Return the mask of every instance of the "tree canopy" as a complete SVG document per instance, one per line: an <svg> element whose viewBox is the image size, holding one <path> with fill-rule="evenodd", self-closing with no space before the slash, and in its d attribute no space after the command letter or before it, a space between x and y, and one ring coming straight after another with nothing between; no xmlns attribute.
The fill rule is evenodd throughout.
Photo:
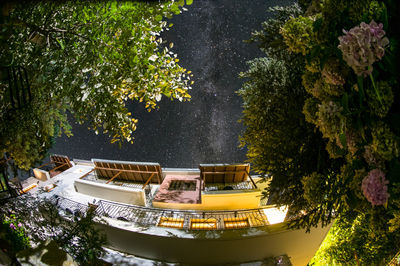
<svg viewBox="0 0 400 266"><path fill-rule="evenodd" d="M325 225L336 219L336 223L314 263L319 265L322 261L347 265L356 261L368 265L375 265L389 260L400 249L399 204L400 167L399 154L399 71L399 39L397 13L400 7L393 1L316 1L301 1L302 10L295 6L273 9L277 15L263 24L263 30L254 33L252 40L257 42L268 57L253 60L249 64L249 70L241 75L248 78L239 93L244 99L243 123L247 127L241 137L242 145L248 147L248 159L258 173L273 177L268 192L276 204L289 205L293 219L290 226L310 228L321 223Z"/></svg>
<svg viewBox="0 0 400 266"><path fill-rule="evenodd" d="M87 122L96 133L102 130L112 138L112 142L125 140L131 142L138 122L125 106L128 100L143 102L144 108L150 110L156 108L162 96L183 101L190 99L191 72L180 66L178 57L171 49L174 44L168 44L160 37L160 33L170 27L164 19L180 12L185 1L171 1L155 2L133 1L124 2L112 1L103 2L91 1L55 2L51 1L13 4L3 4L0 59L2 63L0 102L1 115L0 120L0 151L9 153L20 167L27 169L36 161L41 159L53 136L63 133L70 135L71 130L66 118L69 113L80 123ZM16 101L21 92L13 92L15 84L7 82L10 78L10 69L20 67L26 70L32 99L18 108L13 108L12 101Z"/></svg>
<svg viewBox="0 0 400 266"><path fill-rule="evenodd" d="M288 205L292 214L307 210L309 214L306 219L298 221L305 225L310 226L318 224L321 219L327 224L332 220L331 211L333 207L309 202L317 199L317 195L313 191L304 189L304 182L314 182L311 186L320 187L325 190L335 190L341 183L334 181L336 177L333 173L338 170L340 163L335 160L331 160L325 149L326 142L311 124L307 123L302 113L304 102L310 98L301 83L301 75L305 65L304 61L299 55L293 54L286 50L283 38L279 33L280 29L290 17L297 16L302 12L298 5L283 7L276 7L270 10L275 13L276 17L263 23L263 30L253 33L252 41L257 42L266 54L266 58L258 58L249 62L249 70L240 75L247 79L242 89L238 91L244 102L244 106L242 121L246 128L240 139L242 145L248 148L247 156L254 170L260 174L268 177L273 176L272 180L268 188L268 193L275 204ZM315 176L327 176L332 182L328 187L311 179Z"/></svg>

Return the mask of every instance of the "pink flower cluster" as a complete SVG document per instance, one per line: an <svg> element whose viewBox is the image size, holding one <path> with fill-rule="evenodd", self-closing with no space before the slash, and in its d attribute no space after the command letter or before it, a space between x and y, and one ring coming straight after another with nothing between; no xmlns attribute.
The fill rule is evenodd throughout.
<svg viewBox="0 0 400 266"><path fill-rule="evenodd" d="M17 229L15 225L12 223L10 223L9 227L14 230L16 230ZM20 223L19 222L17 226L19 227L22 227L22 224Z"/></svg>
<svg viewBox="0 0 400 266"><path fill-rule="evenodd" d="M337 46L342 52L343 58L350 67L352 67L356 74L359 76L363 75L364 77L370 74L373 71L372 64L379 60L384 56L385 48L389 43L388 38L384 37L385 33L382 23L378 24L373 20L368 24L362 22L360 25L353 28L348 31L344 30L345 35L339 37L340 44Z"/></svg>
<svg viewBox="0 0 400 266"><path fill-rule="evenodd" d="M387 201L389 197L387 184L389 183L385 178L384 172L379 169L372 169L368 174L362 181L362 190L364 195L369 202L373 205L384 205Z"/></svg>

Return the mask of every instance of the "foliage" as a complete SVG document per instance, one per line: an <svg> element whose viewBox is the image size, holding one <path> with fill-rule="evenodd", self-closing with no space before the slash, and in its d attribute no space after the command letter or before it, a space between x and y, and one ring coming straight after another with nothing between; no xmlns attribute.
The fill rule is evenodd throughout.
<svg viewBox="0 0 400 266"><path fill-rule="evenodd" d="M391 255L387 252L392 249L392 241L395 239L388 239L388 235L385 231L386 229L383 224L373 220L370 214L354 213L347 213L346 216L336 220L320 248L311 261L309 265L386 265ZM370 226L373 222L375 226Z"/></svg>
<svg viewBox="0 0 400 266"><path fill-rule="evenodd" d="M267 56L278 57L280 52L283 52L283 57L287 54L285 50L286 45L283 41L283 39L279 32L281 27L286 20L292 16L296 17L301 14L301 10L298 5L291 5L283 7L277 6L269 9L269 12L274 12L274 17L262 23L262 31L255 31L251 33L252 37L248 42L257 42L260 48Z"/></svg>
<svg viewBox="0 0 400 266"><path fill-rule="evenodd" d="M2 239L6 240L12 248L14 253L30 247L30 240L26 233L25 229L21 222L21 220L16 218L15 215L13 215L2 217L1 222L0 234L2 235Z"/></svg>
<svg viewBox="0 0 400 266"><path fill-rule="evenodd" d="M296 5L271 9L278 15L263 24L264 31L254 33L252 41L258 42L269 58L258 58L248 62L250 68L240 76L248 80L238 92L243 100L243 116L241 120L246 128L240 139L242 147L246 145L248 161L252 163L252 169L261 175L273 177L267 191L274 203L290 206L289 210L293 214L305 209L310 212L309 219L309 224L316 224L321 218L328 224L332 216L329 210L324 209L324 205L311 203L310 194L304 191L302 183L310 180L298 178L304 176L315 176L314 182L324 182L321 177L329 176L334 182L330 183L325 189L340 192L340 187L341 180L331 174L337 167L337 163L331 161L325 149L325 142L320 133L315 131L313 126L307 123L302 113L304 102L310 97L301 85L301 75L304 68L304 62L301 57L281 49L286 46L281 35L274 36L274 42L268 42L264 37L279 33L279 30L289 18L299 14L301 9ZM324 193L312 192L322 196ZM318 162L314 162L316 157Z"/></svg>
<svg viewBox="0 0 400 266"><path fill-rule="evenodd" d="M363 193L367 200L373 205L382 205L386 203L390 195L387 193L387 185L389 182L385 179L385 175L383 171L379 169L372 169L368 174L362 181L362 187Z"/></svg>
<svg viewBox="0 0 400 266"><path fill-rule="evenodd" d="M284 38L284 40L290 51L297 53L301 53L304 55L309 52L309 51L313 46L312 40L315 39L313 29L314 18L300 16L296 18L290 18L281 28L280 33Z"/></svg>
<svg viewBox="0 0 400 266"><path fill-rule="evenodd" d="M0 152L6 152L12 156L15 163L19 168L27 170L33 165L44 158L52 144L52 138L62 132L57 133L57 128L64 128L64 132L68 135L71 135L70 128L66 119L66 116L61 113L66 111L58 108L56 103L49 101L44 97L40 100L37 96L29 105L17 110L13 112L5 113L3 119L0 118L1 139L0 144Z"/></svg>
<svg viewBox="0 0 400 266"><path fill-rule="evenodd" d="M399 96L399 75L396 71L397 45L400 36L395 32L396 24L394 17L397 9L391 1L362 1L349 3L333 1L313 1L307 13L309 20L316 18L312 26L315 35L310 35L312 40L308 40L310 49L290 50L301 54L307 64L303 74L303 84L314 100L308 100L304 106L304 112L308 121L316 126L328 141L327 148L332 159L343 158L341 170L331 174L342 177L343 195L336 195L325 189L324 196L314 199L315 205L330 202L339 216L338 220L341 237L334 240L330 249L325 251L323 255L344 264L354 260L354 252L359 260L367 264L375 264L383 262L399 249L394 243L399 243L398 229L389 231L388 221L395 221L400 205L395 201L400 195L395 189L399 181L399 124L394 122L399 115L398 105L395 104ZM317 183L310 177L303 179L304 190L313 197L311 192L328 186L333 179L325 176L325 182ZM287 30L283 36L286 42L293 43L294 39L303 40L304 34L287 22L282 28ZM368 242L369 251L359 250ZM355 214L343 224L346 218L351 212ZM380 232L379 242L373 232ZM355 240L342 240L349 237ZM364 6L357 10L355 6ZM341 257L346 253L347 259ZM357 230L363 232L358 235Z"/></svg>
<svg viewBox="0 0 400 266"><path fill-rule="evenodd" d="M86 122L97 133L101 130L112 138L112 142L125 140L132 142L132 135L138 122L125 106L127 101L143 102L144 107L149 110L156 108L162 96L182 101L189 100L190 79L191 73L179 65L177 56L159 35L170 26L162 19L179 13L183 1L175 2L171 0L162 2L123 2L111 1L105 2L91 1L55 2L49 1L20 3L10 7L4 5L0 55L3 66L22 66L27 70L32 94L34 99L20 110L11 110L5 73L0 84L1 134L0 152L8 152L22 168L27 168L39 159L52 137L59 133L71 134L69 125L66 118L70 112L79 123ZM59 132L54 132L54 126L59 127Z"/></svg>
<svg viewBox="0 0 400 266"><path fill-rule="evenodd" d="M247 74L247 80L241 92L244 102L243 122L247 128L240 140L248 147L248 158L257 172L274 177L268 190L275 203L288 205L293 215L291 226L309 228L321 223L325 225L337 217L337 225L332 230L340 235L331 236L330 247L322 250L318 258L322 260L324 256L332 262L342 265L354 264L358 260L366 265L374 265L386 262L399 250L400 232L398 227L400 204L400 179L399 142L400 138L399 79L399 33L396 29L400 26L396 16L400 6L394 1L363 0L353 1L313 0L303 12L281 19L281 24L274 22L280 29L271 30L263 35L279 32L279 36L274 36L274 42L262 42L268 47L263 47L269 58L264 62L273 61L284 77L268 69L255 75L254 66L259 59L253 61ZM286 52L274 49L279 42ZM275 79L282 78L282 84L277 88ZM290 71L281 68L282 60L285 67L290 66ZM292 83L284 83L291 79L295 75ZM301 3L305 8L307 0Z"/></svg>
<svg viewBox="0 0 400 266"><path fill-rule="evenodd" d="M385 81L378 81L374 89L370 87L366 89L366 95L368 99L367 103L371 113L379 117L385 117L388 113L393 103L394 98L391 85ZM376 96L379 94L379 97Z"/></svg>
<svg viewBox="0 0 400 266"><path fill-rule="evenodd" d="M370 75L373 70L372 64L375 62L380 60L384 55L385 49L389 42L388 38L384 37L385 33L382 22L378 25L373 19L369 24L362 22L359 27L357 26L347 31L344 30L345 35L339 37L340 44L337 46L342 52L344 61L351 67L357 75Z"/></svg>
<svg viewBox="0 0 400 266"><path fill-rule="evenodd" d="M26 229L26 232L32 240L33 245L37 245L48 240L53 240L60 247L69 254L74 257L75 261L82 265L98 265L98 260L104 253L102 246L106 244L106 237L100 230L96 228L95 213L91 208L85 213L78 212L66 216L62 216L52 200L45 199L41 199L27 195L18 198L13 201L9 201L0 211L9 215L14 215ZM27 257L30 253L26 252Z"/></svg>
<svg viewBox="0 0 400 266"><path fill-rule="evenodd" d="M356 26L348 31L344 30L345 36L338 35L337 31L323 34L319 32L312 42L317 45L324 36L323 45L316 46L311 50L296 51L302 53L308 65L307 69L312 69L316 71L305 70L303 76L303 84L308 92L317 99L312 108L308 103L306 110L307 121L312 122L331 143L335 143L340 149L348 152L347 160L350 164L356 160L364 160L363 154L370 153L369 159L375 155L381 159L388 162L398 157L398 137L393 132L391 126L379 120L393 115L389 111L393 102L393 86L397 86L396 81L396 76L391 74L393 54L386 55L389 59L378 65L378 69L374 69L372 65L383 57L389 40L385 35L382 23L378 24L373 20L368 24L362 21L360 26ZM330 1L326 1L321 4L320 13L312 15L320 17L312 24L315 33L326 24L340 25L347 24L348 20L355 21L359 18L369 18L372 10L378 11L381 17L386 17L384 28L388 28L387 11L383 3L377 5L376 1L364 1L369 8L367 13L355 14L355 10L346 5L337 5L336 11L346 10L355 16L348 19L340 16L333 18L329 15L333 6ZM282 28L283 36L286 42L290 42L294 39L302 40L304 34L290 26L294 23L288 21ZM368 161L376 161L371 159L364 163L351 164L359 169L368 167ZM332 35L336 35L339 45L335 42L329 45L327 40L332 39ZM354 70L354 74L345 70L346 64ZM370 79L364 79L356 76L361 75L365 76L370 75ZM320 62L320 69L316 68L313 62ZM339 154L331 152L331 157L335 157ZM341 93L337 93L337 87L341 88ZM327 86L328 83L336 87ZM380 77L376 83L376 77Z"/></svg>

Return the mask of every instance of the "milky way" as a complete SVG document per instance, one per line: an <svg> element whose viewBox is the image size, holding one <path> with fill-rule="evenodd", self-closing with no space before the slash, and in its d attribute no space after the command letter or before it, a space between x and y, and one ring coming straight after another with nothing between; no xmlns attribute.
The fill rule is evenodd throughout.
<svg viewBox="0 0 400 266"><path fill-rule="evenodd" d="M131 103L128 107L135 118L139 119L138 128L134 135L135 139L134 145L125 143L121 149L116 144L110 144L110 139L105 135L96 135L85 126L73 125L74 136L70 138L64 137L58 138L51 153L65 154L73 158L85 159L98 158L124 160L159 162L162 167L196 167L201 163L235 163L244 161L246 151L238 147L238 137L244 129L238 121L241 115L241 99L235 93L241 86L244 81L238 78L239 72L246 70L246 61L263 55L255 45L242 42L251 37L251 31L262 29L260 24L268 18L267 8L278 4L282 5L291 2L279 0L269 1L241 0L225 0L205 1L195 0L188 10L170 20L175 25L168 31L163 33L163 39L174 43L173 51L178 54L179 64L193 72L195 82L191 91L192 101L188 102L170 101L164 98L160 103L160 110L148 113L141 104Z"/></svg>

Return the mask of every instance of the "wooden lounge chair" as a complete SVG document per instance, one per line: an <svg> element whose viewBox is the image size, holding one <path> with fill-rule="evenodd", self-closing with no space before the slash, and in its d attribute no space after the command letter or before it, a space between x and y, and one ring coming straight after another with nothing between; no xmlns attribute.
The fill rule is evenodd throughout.
<svg viewBox="0 0 400 266"><path fill-rule="evenodd" d="M42 165L34 169L33 170L35 177L40 180L45 181L51 177L53 177L62 172L72 167L75 164L67 157L69 156L62 155L58 155L54 154L50 156L50 162ZM48 170L40 169L48 165L52 165L52 168Z"/></svg>
<svg viewBox="0 0 400 266"><path fill-rule="evenodd" d="M58 169L60 171L64 171L72 167L73 165L73 164L68 157L69 156L59 155L52 155L50 156L51 160L55 166L51 171L54 171Z"/></svg>
<svg viewBox="0 0 400 266"><path fill-rule="evenodd" d="M257 188L256 184L251 177L249 173L250 169L250 164L200 164L199 167L200 171L200 175L203 181L203 184L218 183L238 183L242 182L247 181L248 177L250 179L254 187Z"/></svg>
<svg viewBox="0 0 400 266"><path fill-rule="evenodd" d="M130 162L124 161L105 160L97 159L91 159L95 167L92 170L80 178L82 178L94 171L100 177L110 179L106 182L109 183L114 180L122 180L131 181L143 184L143 188L147 186L150 183L156 183L161 184L162 180L162 173L161 166L157 163Z"/></svg>

